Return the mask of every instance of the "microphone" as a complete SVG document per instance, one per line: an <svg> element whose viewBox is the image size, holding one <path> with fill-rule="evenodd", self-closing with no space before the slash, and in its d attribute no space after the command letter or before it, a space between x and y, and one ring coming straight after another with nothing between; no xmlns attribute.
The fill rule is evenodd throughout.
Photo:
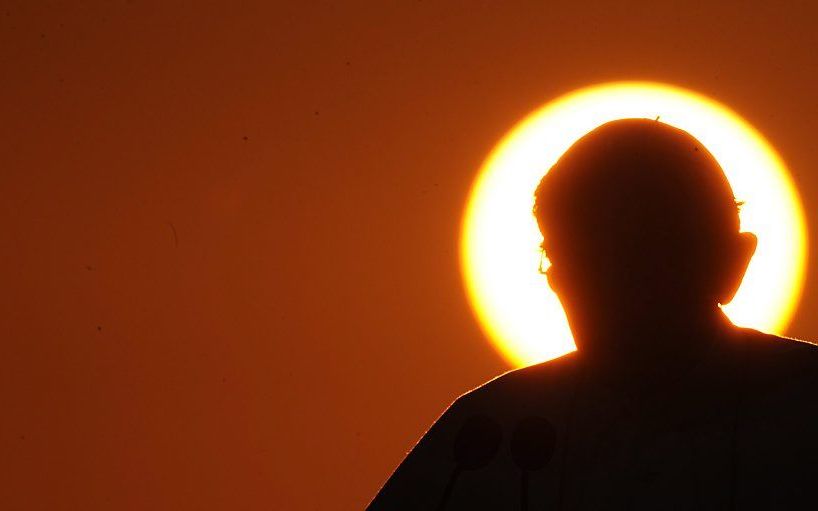
<svg viewBox="0 0 818 511"><path fill-rule="evenodd" d="M529 476L530 472L538 470L546 466L553 456L556 444L556 431L554 427L547 419L536 416L530 416L520 421L514 431L510 443L511 457L515 464L521 471L520 503L522 511L528 510Z"/></svg>
<svg viewBox="0 0 818 511"><path fill-rule="evenodd" d="M485 415L475 415L468 419L461 428L455 440L453 447L453 454L456 465L450 476L440 501L436 509L440 511L444 510L454 488L458 478L463 471L480 469L486 466L496 455L502 439L502 428L498 422Z"/></svg>

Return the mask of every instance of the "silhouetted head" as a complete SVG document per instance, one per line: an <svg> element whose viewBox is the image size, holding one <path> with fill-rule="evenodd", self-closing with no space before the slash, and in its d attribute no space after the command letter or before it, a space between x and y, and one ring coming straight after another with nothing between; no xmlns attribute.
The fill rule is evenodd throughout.
<svg viewBox="0 0 818 511"><path fill-rule="evenodd" d="M551 263L548 273L549 283L561 299L580 350L583 340L594 340L601 332L637 330L646 324L673 326L680 321L690 321L732 300L755 248L755 236L739 232L738 206L722 169L707 149L690 134L660 122L641 119L627 119L610 122L595 129L573 144L543 178L536 192L534 213L544 238L543 247Z"/></svg>

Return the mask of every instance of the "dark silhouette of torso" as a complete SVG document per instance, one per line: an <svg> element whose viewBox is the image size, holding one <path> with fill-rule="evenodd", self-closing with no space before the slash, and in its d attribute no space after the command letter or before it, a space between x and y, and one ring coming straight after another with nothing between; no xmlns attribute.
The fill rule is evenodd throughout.
<svg viewBox="0 0 818 511"><path fill-rule="evenodd" d="M814 487L818 455L818 349L811 344L735 327L713 351L683 374L659 383L646 382L640 392L626 392L593 374L576 351L549 362L509 372L457 399L409 454L372 504L371 509L435 510L454 465L452 447L463 422L476 415L487 415L498 421L505 434L495 458L482 469L462 473L446 509L519 509L521 472L511 458L508 438L518 422L529 416L543 416L553 423L557 432L556 451L546 467L530 474L530 509L794 509L815 506Z"/></svg>
<svg viewBox="0 0 818 511"><path fill-rule="evenodd" d="M369 506L372 510L499 509L783 509L814 507L813 482L818 474L818 348L812 344L734 326L718 308L733 298L755 247L755 237L739 231L738 214L730 187L712 156L692 136L663 124L642 120L621 120L601 126L573 145L544 178L537 191L535 211L550 261L548 279L564 307L579 350L554 360L507 373L458 398L419 441Z"/></svg>

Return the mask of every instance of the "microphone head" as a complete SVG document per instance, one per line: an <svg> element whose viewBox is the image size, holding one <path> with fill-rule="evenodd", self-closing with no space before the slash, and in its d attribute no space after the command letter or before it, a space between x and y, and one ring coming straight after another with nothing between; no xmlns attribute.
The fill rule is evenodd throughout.
<svg viewBox="0 0 818 511"><path fill-rule="evenodd" d="M502 439L502 428L499 423L485 415L476 415L466 421L459 432L454 444L454 459L460 469L472 470L483 468L495 457Z"/></svg>
<svg viewBox="0 0 818 511"><path fill-rule="evenodd" d="M556 431L553 425L545 418L534 416L530 416L520 421L514 431L510 443L510 450L513 461L521 470L528 471L537 470L544 467L550 460L554 454L556 443Z"/></svg>

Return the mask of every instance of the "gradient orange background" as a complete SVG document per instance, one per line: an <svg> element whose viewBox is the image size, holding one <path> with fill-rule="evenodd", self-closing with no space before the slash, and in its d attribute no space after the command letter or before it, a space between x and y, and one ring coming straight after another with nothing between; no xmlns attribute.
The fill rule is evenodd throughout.
<svg viewBox="0 0 818 511"><path fill-rule="evenodd" d="M509 368L482 336L466 301L456 255L461 214L479 164L506 130L537 106L574 88L609 80L639 79L672 83L707 95L733 108L761 131L785 157L802 195L812 239L816 239L818 76L816 14L810 7L783 7L772 2L569 2L290 2L132 2L4 2L0 8L0 405L0 504L3 509L361 509L428 425L455 396ZM818 275L810 265L803 301L789 334L818 338Z"/></svg>

